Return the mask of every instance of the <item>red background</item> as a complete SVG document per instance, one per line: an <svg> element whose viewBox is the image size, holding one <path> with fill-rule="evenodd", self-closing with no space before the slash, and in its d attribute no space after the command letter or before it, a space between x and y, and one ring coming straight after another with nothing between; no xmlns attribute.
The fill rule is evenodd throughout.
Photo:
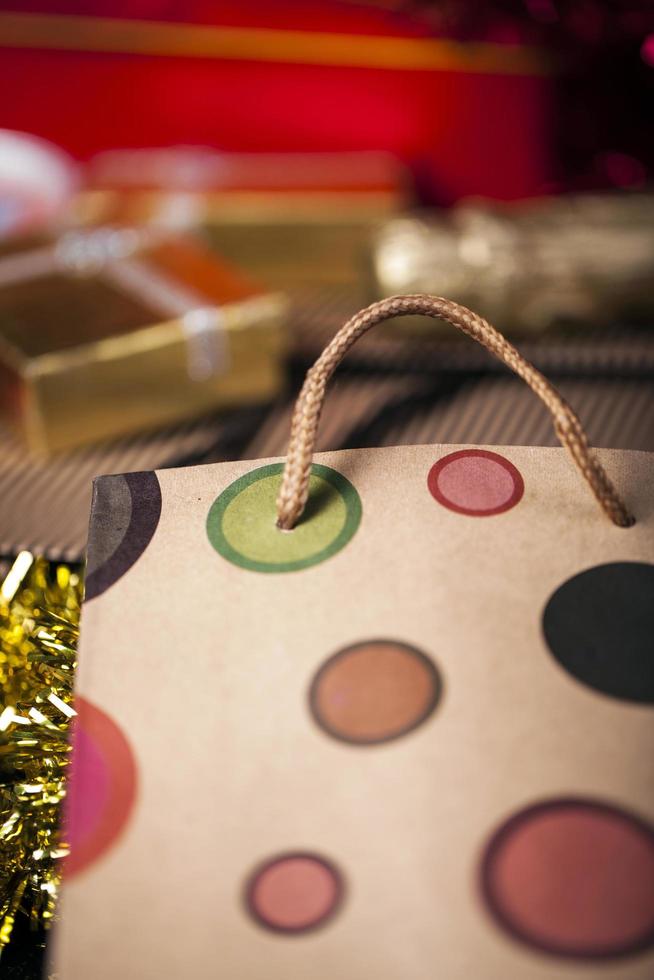
<svg viewBox="0 0 654 980"><path fill-rule="evenodd" d="M60 145L82 160L105 148L203 144L234 151L389 150L413 167L425 199L445 203L472 193L507 199L538 193L553 175L550 157L553 81L551 77L323 66L310 64L311 50L307 44L307 64L300 64L8 48L0 51L0 88L12 97L1 100L0 126L32 132ZM426 26L386 11L340 3L163 3L152 0L133 3L52 3L24 1L13 10L265 27L418 37L426 32Z"/></svg>

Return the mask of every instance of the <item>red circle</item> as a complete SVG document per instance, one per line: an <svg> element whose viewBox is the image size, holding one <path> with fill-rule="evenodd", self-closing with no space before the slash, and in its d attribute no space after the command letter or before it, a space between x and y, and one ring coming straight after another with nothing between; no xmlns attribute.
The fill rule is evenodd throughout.
<svg viewBox="0 0 654 980"><path fill-rule="evenodd" d="M125 736L113 720L101 710L79 696L74 703L77 715L73 723L73 751L64 818L63 836L70 846L70 852L64 863L64 875L69 879L92 864L113 845L122 832L132 811L136 795L137 773L133 753Z"/></svg>
<svg viewBox="0 0 654 980"><path fill-rule="evenodd" d="M250 877L246 891L246 904L251 914L259 924L273 931L292 934L304 933L322 926L334 915L342 901L344 889L342 876L332 863L324 858L310 852L289 852L270 859L258 867Z"/></svg>
<svg viewBox="0 0 654 980"><path fill-rule="evenodd" d="M428 477L428 488L433 497L443 506L457 513L469 516L490 516L502 513L514 507L521 499L524 493L524 481L518 469L506 458L496 453L479 449L455 451L443 457L431 467Z"/></svg>
<svg viewBox="0 0 654 980"><path fill-rule="evenodd" d="M611 805L583 799L563 799L544 802L520 811L500 827L487 846L482 865L482 888L489 908L500 925L517 938L535 948L554 955L590 959L621 956L641 951L654 944L654 831L644 821Z"/></svg>

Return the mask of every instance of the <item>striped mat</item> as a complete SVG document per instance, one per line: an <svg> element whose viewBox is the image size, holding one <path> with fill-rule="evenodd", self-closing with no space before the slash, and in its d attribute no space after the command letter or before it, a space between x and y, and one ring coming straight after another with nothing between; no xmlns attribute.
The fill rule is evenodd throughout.
<svg viewBox="0 0 654 980"><path fill-rule="evenodd" d="M533 394L521 381L494 377L471 380L465 377L458 379L446 379L438 386L399 378L395 386L388 380L337 379L329 391L318 437L318 450L414 444L560 445L553 431L550 414ZM578 413L594 446L654 451L654 385L649 381L600 380L557 380L557 387ZM287 445L292 406L290 402L275 407L242 454L245 459L283 455Z"/></svg>

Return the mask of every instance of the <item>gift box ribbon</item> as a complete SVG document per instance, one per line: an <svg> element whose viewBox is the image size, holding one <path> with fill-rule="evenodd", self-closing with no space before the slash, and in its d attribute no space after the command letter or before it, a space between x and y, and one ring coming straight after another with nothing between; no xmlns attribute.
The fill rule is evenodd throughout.
<svg viewBox="0 0 654 980"><path fill-rule="evenodd" d="M52 275L89 276L98 275L115 288L142 303L155 314L179 322L187 343L187 372L192 381L203 381L227 369L229 361L224 320L221 310L214 305L209 306L201 295L185 285L172 279L139 253L157 243L158 234L151 230L103 228L85 232L69 232L53 245L5 257L0 260L0 288L26 280Z"/></svg>

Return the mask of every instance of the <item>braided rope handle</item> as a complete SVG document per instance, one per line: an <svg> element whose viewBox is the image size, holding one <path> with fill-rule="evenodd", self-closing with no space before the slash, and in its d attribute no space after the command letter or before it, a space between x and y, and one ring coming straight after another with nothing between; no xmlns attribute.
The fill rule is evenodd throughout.
<svg viewBox="0 0 654 980"><path fill-rule="evenodd" d="M616 491L602 466L589 449L587 437L576 414L546 378L507 341L501 333L480 316L461 305L438 296L417 294L394 296L371 305L354 316L339 330L308 372L294 409L289 446L277 503L277 527L290 532L300 518L308 500L310 474L317 433L328 382L341 360L357 339L377 324L391 317L421 314L446 321L482 345L524 380L550 411L555 431L562 445L567 449L601 507L615 525L629 528L635 520Z"/></svg>

